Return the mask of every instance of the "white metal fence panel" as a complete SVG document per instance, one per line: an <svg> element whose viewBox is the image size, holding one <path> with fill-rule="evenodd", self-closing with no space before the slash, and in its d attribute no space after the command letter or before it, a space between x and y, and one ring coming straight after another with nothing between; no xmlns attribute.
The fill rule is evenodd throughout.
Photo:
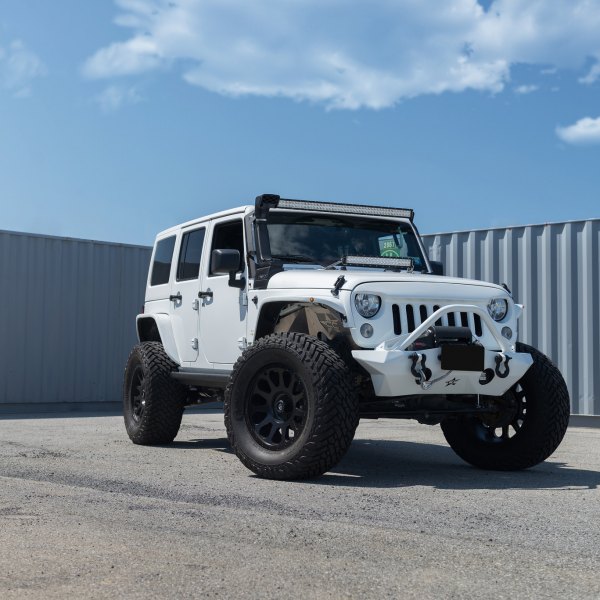
<svg viewBox="0 0 600 600"><path fill-rule="evenodd" d="M135 342L135 317L143 303L146 276L151 250L145 247L0 231L0 406L19 403L72 403L116 401L120 400L122 375L129 350Z"/></svg>
<svg viewBox="0 0 600 600"><path fill-rule="evenodd" d="M525 304L525 312L520 323L519 339L540 349L557 363L567 382L571 394L572 414L600 415L600 219L582 221L429 235L423 237L431 259L443 261L447 275L480 279L496 283L508 283L517 302Z"/></svg>

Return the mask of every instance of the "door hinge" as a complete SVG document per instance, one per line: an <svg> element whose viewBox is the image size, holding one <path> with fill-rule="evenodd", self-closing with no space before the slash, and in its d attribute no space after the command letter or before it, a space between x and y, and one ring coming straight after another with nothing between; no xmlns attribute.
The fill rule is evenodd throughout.
<svg viewBox="0 0 600 600"><path fill-rule="evenodd" d="M248 296L246 292L244 290L241 294L241 305L244 306L248 306Z"/></svg>
<svg viewBox="0 0 600 600"><path fill-rule="evenodd" d="M192 349L197 350L198 350L198 338L193 338L191 341L191 345Z"/></svg>
<svg viewBox="0 0 600 600"><path fill-rule="evenodd" d="M192 305L193 310L199 310L199 299L194 299Z"/></svg>
<svg viewBox="0 0 600 600"><path fill-rule="evenodd" d="M246 337L242 337L238 339L238 346L240 350L245 350L248 346L247 339Z"/></svg>

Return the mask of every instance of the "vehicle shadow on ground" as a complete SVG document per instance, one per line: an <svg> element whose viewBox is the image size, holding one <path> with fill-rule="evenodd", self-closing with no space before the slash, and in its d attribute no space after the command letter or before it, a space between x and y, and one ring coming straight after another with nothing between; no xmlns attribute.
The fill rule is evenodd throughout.
<svg viewBox="0 0 600 600"><path fill-rule="evenodd" d="M301 484L307 483L328 486L382 488L423 486L444 489L488 489L492 490L515 489L596 489L600 487L600 471L573 468L564 463L549 461L527 470L514 472L500 472L477 469L465 463L449 448L442 445L404 441L355 439L346 455L338 465L321 477L296 483ZM227 437L174 441L168 448L205 450L210 449L228 453L232 452Z"/></svg>
<svg viewBox="0 0 600 600"><path fill-rule="evenodd" d="M600 472L575 468L559 462L546 462L524 471L508 472L490 471L475 468L465 463L448 447L433 444L402 441L358 440L353 442L347 454L337 466L320 478L310 481L314 484L351 487L373 487L378 488L423 486L444 489L488 489L492 490L513 489L594 489L600 487Z"/></svg>
<svg viewBox="0 0 600 600"><path fill-rule="evenodd" d="M220 438L213 438L199 439L183 440L179 441L177 440L165 446L169 448L190 449L212 449L219 450L230 453L232 452L228 439L225 437Z"/></svg>

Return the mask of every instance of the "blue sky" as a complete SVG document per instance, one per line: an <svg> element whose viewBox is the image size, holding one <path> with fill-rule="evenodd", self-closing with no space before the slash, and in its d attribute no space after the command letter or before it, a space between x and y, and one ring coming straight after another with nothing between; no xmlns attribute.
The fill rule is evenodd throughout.
<svg viewBox="0 0 600 600"><path fill-rule="evenodd" d="M258 193L273 192L289 197L415 207L417 223L423 233L600 217L600 0L498 0L494 2L418 0L117 0L0 0L0 229L148 244L158 230L199 215L250 202Z"/></svg>

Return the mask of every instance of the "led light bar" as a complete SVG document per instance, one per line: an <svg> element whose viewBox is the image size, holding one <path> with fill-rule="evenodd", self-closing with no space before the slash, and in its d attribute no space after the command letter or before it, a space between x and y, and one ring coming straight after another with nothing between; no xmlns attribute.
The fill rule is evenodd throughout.
<svg viewBox="0 0 600 600"><path fill-rule="evenodd" d="M345 256L342 264L349 266L371 266L397 268L401 268L414 269L414 263L412 258L375 257L361 256Z"/></svg>
<svg viewBox="0 0 600 600"><path fill-rule="evenodd" d="M392 217L399 218L406 218L413 220L415 212L411 209L362 205L345 204L329 202L323 202L302 200L280 199L277 204L277 208L309 211L326 212Z"/></svg>

